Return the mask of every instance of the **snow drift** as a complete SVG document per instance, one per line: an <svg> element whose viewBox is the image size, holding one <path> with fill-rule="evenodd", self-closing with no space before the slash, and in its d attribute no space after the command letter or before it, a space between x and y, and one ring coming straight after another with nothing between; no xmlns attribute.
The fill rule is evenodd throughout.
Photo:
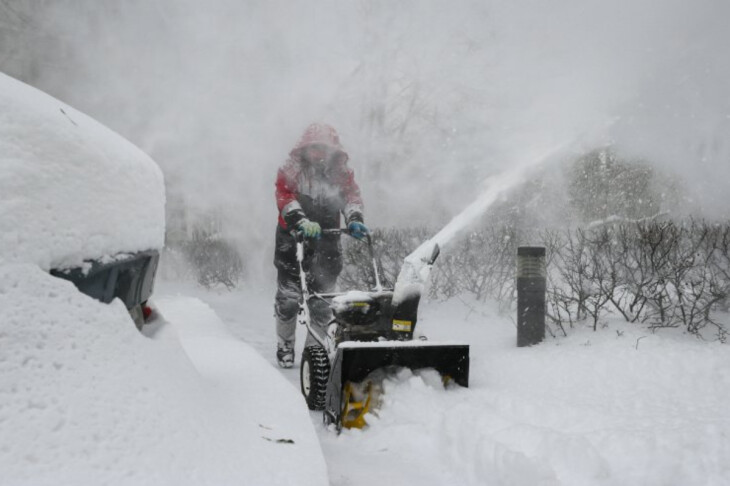
<svg viewBox="0 0 730 486"><path fill-rule="evenodd" d="M326 467L299 394L249 346L225 334L212 311L195 299L183 305L173 302L166 305L173 316L188 316L207 333L218 332L203 339L188 322L181 348L177 334L168 330L165 339L148 339L138 333L121 302L104 305L80 293L68 282L56 279L30 264L0 265L0 467L3 485L101 484L268 484L290 484L295 475L299 484L326 484Z"/></svg>

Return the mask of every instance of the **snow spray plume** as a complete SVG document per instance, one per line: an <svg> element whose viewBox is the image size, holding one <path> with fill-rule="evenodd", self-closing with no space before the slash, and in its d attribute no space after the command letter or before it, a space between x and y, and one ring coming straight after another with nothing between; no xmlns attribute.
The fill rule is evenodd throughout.
<svg viewBox="0 0 730 486"><path fill-rule="evenodd" d="M453 219L433 237L422 244L405 258L395 284L394 295L394 303L402 302L406 298L415 294L421 294L430 274L433 257L438 250L446 247L483 215L503 195L526 181L530 170L537 167L562 162L566 157L580 153L578 149L596 142L617 120L610 120L590 135L584 135L545 150L540 154L530 157L526 163L515 165L514 168L488 178L483 183L484 189L480 196Z"/></svg>

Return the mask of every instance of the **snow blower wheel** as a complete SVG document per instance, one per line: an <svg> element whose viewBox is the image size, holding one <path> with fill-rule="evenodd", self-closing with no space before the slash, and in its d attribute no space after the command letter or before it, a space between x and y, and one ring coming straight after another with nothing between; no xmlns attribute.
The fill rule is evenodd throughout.
<svg viewBox="0 0 730 486"><path fill-rule="evenodd" d="M329 360L325 349L321 346L314 345L304 349L302 355L300 371L300 377L301 391L310 410L323 410L325 407L325 398L329 374Z"/></svg>

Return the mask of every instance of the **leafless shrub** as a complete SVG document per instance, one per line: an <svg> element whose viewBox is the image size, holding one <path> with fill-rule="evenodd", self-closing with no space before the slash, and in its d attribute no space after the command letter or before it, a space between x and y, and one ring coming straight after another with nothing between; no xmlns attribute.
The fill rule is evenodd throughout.
<svg viewBox="0 0 730 486"><path fill-rule="evenodd" d="M637 225L616 225L614 229L614 246L619 284L614 291L611 302L616 310L629 322L644 321L646 314L644 310L647 304L649 293L648 289L652 281L652 275L647 265L645 265L646 257L641 246L637 244Z"/></svg>
<svg viewBox="0 0 730 486"><path fill-rule="evenodd" d="M720 340L725 340L726 331L715 315L718 310L729 311L730 302L730 223L718 224L690 220L680 223L656 218L633 221L615 221L576 230L543 230L527 234L508 227L494 227L470 233L444 251L433 269L429 297L442 300L469 295L477 300L496 299L504 309L513 309L516 298L515 283L516 248L525 241L536 242L546 247L547 279L546 308L548 322L564 334L578 322L587 320L595 330L607 313L616 312L628 322L646 324L652 327L681 327L693 334L700 334L707 325L713 326ZM380 230L373 233L376 259L385 286L394 284L404 258L432 234L424 228ZM346 288L364 288L372 283L371 271L361 271L371 265L365 245L354 242L345 245L345 267L340 284Z"/></svg>
<svg viewBox="0 0 730 486"><path fill-rule="evenodd" d="M192 269L199 284L207 288L223 285L230 290L235 288L243 273L243 263L237 250L230 242L215 234L209 234L202 232L195 232L192 239L184 243L182 250Z"/></svg>

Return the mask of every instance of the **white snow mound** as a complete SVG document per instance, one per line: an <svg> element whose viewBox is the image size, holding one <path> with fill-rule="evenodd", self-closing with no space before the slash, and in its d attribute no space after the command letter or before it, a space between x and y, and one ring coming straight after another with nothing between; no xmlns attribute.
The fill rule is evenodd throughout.
<svg viewBox="0 0 730 486"><path fill-rule="evenodd" d="M108 484L151 485L293 484L326 484L326 467L301 396L264 360L243 343L221 334L204 339L186 337L185 352L174 332L171 339L149 339L138 333L121 301L105 305L78 292L69 282L52 277L32 264L0 265L0 469L4 485ZM197 311L200 326L214 325L212 310L207 317Z"/></svg>
<svg viewBox="0 0 730 486"><path fill-rule="evenodd" d="M75 266L90 258L161 247L164 241L164 186L162 173L153 160L132 144L92 119L51 96L0 73L0 220L0 261L35 263L45 270Z"/></svg>

